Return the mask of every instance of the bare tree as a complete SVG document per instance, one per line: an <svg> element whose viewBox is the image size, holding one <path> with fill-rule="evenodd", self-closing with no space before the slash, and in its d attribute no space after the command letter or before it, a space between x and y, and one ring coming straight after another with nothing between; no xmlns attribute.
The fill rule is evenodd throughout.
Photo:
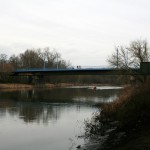
<svg viewBox="0 0 150 150"><path fill-rule="evenodd" d="M133 41L131 42L129 47L127 47L128 52L129 51L131 59L132 59L134 66L139 67L141 61L142 62L148 62L149 60L149 56L150 54L148 44L146 40L136 40L138 41Z"/></svg>
<svg viewBox="0 0 150 150"><path fill-rule="evenodd" d="M140 62L145 62L149 61L150 55L148 44L146 40L134 40L136 41L132 41L129 45L130 46L125 47L123 46L117 47L115 52L113 52L113 53L108 59L109 64L113 67L121 68L125 69L134 68L132 67L136 68L140 66Z"/></svg>
<svg viewBox="0 0 150 150"><path fill-rule="evenodd" d="M5 65L7 62L7 55L5 54L0 54L0 67L1 71L4 71L5 67Z"/></svg>
<svg viewBox="0 0 150 150"><path fill-rule="evenodd" d="M29 49L31 50L26 50L24 53L20 54L20 63L22 66L20 67L25 68L41 68L41 63L40 58L38 54L36 49Z"/></svg>
<svg viewBox="0 0 150 150"><path fill-rule="evenodd" d="M11 57L10 55L9 62L13 67L13 69L15 69L19 68L20 62L19 61L19 57L14 55L14 53Z"/></svg>

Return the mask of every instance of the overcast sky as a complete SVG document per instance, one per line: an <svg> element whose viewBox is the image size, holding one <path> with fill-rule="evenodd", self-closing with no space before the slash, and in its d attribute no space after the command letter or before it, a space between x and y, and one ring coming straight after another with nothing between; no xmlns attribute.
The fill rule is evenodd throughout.
<svg viewBox="0 0 150 150"><path fill-rule="evenodd" d="M114 50L115 46L123 45L127 45L130 41L138 39L147 39L150 43L150 0L0 0L0 53L4 53L8 55L23 53L26 49L50 47L51 49L56 48L59 53L61 53L63 58L70 61L72 65L91 66L102 66L107 64L107 58Z"/></svg>

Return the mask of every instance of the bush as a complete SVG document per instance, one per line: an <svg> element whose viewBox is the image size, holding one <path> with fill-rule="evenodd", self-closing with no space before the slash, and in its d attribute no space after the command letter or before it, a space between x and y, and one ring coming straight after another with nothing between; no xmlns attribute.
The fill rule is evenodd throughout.
<svg viewBox="0 0 150 150"><path fill-rule="evenodd" d="M125 143L133 141L133 143L139 143L143 142L138 140L141 139L139 138L144 139L143 144L145 139L146 140L145 136L146 132L150 132L150 126L149 128L150 118L150 86L149 84L145 84L138 87L128 87L124 88L118 97L114 102L108 104L104 104L101 108L101 110L99 114L95 114L91 120L86 122L86 136L89 137L93 137L93 135L100 136L104 135L108 135L108 139L106 140L105 145L110 145L108 146L113 147L125 140L124 145L125 147ZM107 132L111 130L113 132ZM118 142L118 138L119 140L121 142ZM144 143L143 146L145 146ZM110 143L111 140L111 145Z"/></svg>

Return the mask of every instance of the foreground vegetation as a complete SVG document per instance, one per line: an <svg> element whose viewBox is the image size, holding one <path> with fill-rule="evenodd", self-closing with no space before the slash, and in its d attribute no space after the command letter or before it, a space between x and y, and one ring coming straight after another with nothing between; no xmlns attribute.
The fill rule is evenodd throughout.
<svg viewBox="0 0 150 150"><path fill-rule="evenodd" d="M138 150L145 149L150 149L150 125L149 127L150 119L150 85L147 84L136 87L126 87L121 93L117 100L109 104L106 104L102 106L102 110L100 110L100 113L94 116L90 122L86 122L86 135L90 138L96 137L100 141L105 137L107 137L99 148L99 150L104 149L121 150L134 149Z"/></svg>

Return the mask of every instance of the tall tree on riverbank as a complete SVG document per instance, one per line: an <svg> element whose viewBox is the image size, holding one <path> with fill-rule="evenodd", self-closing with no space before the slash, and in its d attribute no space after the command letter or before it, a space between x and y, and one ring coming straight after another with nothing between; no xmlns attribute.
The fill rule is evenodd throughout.
<svg viewBox="0 0 150 150"><path fill-rule="evenodd" d="M5 54L0 54L0 69L3 73L5 70L5 66L7 63L7 55Z"/></svg>
<svg viewBox="0 0 150 150"><path fill-rule="evenodd" d="M140 66L140 62L146 62L150 61L150 49L149 49L147 40L136 40L134 41L130 41L132 42L128 45L130 46L122 46L116 47L116 49L113 53L108 59L109 64L113 67L118 68L128 69L133 67L136 68Z"/></svg>
<svg viewBox="0 0 150 150"><path fill-rule="evenodd" d="M10 65L11 63L12 69L14 69L19 68L20 64L19 57L14 54L11 56L10 57L8 61Z"/></svg>
<svg viewBox="0 0 150 150"><path fill-rule="evenodd" d="M26 50L24 53L20 54L19 58L20 56L20 67L23 68L41 68L41 65L40 58L36 50L32 49L28 49L30 50Z"/></svg>

